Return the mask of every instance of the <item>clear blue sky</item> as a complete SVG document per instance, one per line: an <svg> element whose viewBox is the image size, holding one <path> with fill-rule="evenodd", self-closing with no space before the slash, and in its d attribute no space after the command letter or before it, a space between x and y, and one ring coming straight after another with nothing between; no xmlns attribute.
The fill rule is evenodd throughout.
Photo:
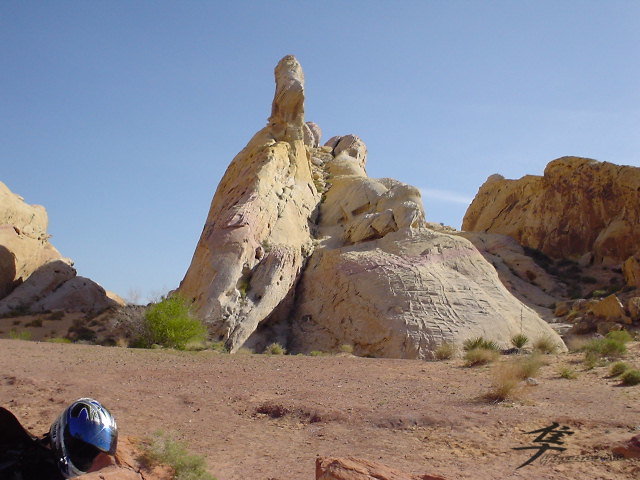
<svg viewBox="0 0 640 480"><path fill-rule="evenodd" d="M334 135L354 133L362 137L369 149L368 173L373 177L393 177L422 188L428 220L459 226L468 202L488 176L497 172L509 178L541 173L549 161L562 155L580 155L621 164L640 166L640 3L636 1L306 1L0 1L0 180L31 203L43 204L48 210L53 244L75 262L79 273L124 296L137 289L143 297L157 295L177 286L189 264L217 184L231 159L266 122L274 90L273 67L284 54L296 54L306 72L306 118L321 125L324 140Z"/></svg>

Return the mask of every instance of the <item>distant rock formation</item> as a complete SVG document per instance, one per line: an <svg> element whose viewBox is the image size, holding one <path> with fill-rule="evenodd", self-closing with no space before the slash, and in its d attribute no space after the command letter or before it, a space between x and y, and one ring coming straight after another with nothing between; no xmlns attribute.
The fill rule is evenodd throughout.
<svg viewBox="0 0 640 480"><path fill-rule="evenodd" d="M470 242L462 237L431 229L425 221L420 194L416 188L391 179L371 179L365 172L367 149L363 141L355 135L334 137L320 147L320 127L304 120L304 75L295 57L287 56L275 67L276 88L270 121L231 162L214 196L204 228L190 266L177 292L194 303L195 312L206 322L212 335L224 340L232 353L244 346L260 351L271 341L285 342L292 352L332 351L344 344L352 345L356 354L400 358L430 358L437 347L445 341L460 345L468 337L483 336L508 346L511 336L522 332L530 338L550 337L560 349L566 348L556 333L533 311L514 298L501 283L494 269Z"/></svg>
<svg viewBox="0 0 640 480"><path fill-rule="evenodd" d="M612 265L618 264L639 251L640 237L640 167L621 166L580 157L563 157L549 162L542 177L529 175L517 180L508 180L499 175L491 175L481 188L465 214L462 229L466 231L497 233L511 236L524 246L540 250L552 258L571 258L577 260L584 256L598 264L602 263Z"/></svg>
<svg viewBox="0 0 640 480"><path fill-rule="evenodd" d="M46 211L43 206L26 204L23 198L11 192L5 184L0 181L0 316L29 312L34 313L52 310L63 310L69 312L97 313L119 303L116 297L111 298L101 286L86 278L77 276L71 260L63 257L49 241L47 230L48 219Z"/></svg>

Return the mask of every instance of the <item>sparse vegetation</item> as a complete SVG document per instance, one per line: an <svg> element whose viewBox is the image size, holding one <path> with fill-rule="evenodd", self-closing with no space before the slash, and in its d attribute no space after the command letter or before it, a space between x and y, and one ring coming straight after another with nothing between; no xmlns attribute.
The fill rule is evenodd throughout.
<svg viewBox="0 0 640 480"><path fill-rule="evenodd" d="M564 366L559 368L558 374L560 378L567 379L575 379L577 378L577 374L575 370L570 367Z"/></svg>
<svg viewBox="0 0 640 480"><path fill-rule="evenodd" d="M309 353L310 356L325 356L328 355L324 352L318 350L314 350Z"/></svg>
<svg viewBox="0 0 640 480"><path fill-rule="evenodd" d="M455 344L450 342L445 342L438 346L434 353L436 360L445 360L453 358L457 352L457 348Z"/></svg>
<svg viewBox="0 0 640 480"><path fill-rule="evenodd" d="M585 358L590 355L601 358L607 357L608 358L618 358L625 354L627 350L624 342L618 339L605 337L606 338L592 339L584 345L583 350L585 353Z"/></svg>
<svg viewBox="0 0 640 480"><path fill-rule="evenodd" d="M499 351L499 346L495 341L491 341L487 340L480 336L465 340L463 344L463 349L466 351L477 349L481 349Z"/></svg>
<svg viewBox="0 0 640 480"><path fill-rule="evenodd" d="M512 337L511 340L512 345L516 348L521 349L527 344L529 340L527 336L521 333Z"/></svg>
<svg viewBox="0 0 640 480"><path fill-rule="evenodd" d="M609 374L613 377L621 375L631 368L630 367L627 363L626 363L622 361L619 361L612 364L609 369Z"/></svg>
<svg viewBox="0 0 640 480"><path fill-rule="evenodd" d="M521 387L520 383L521 379L520 376L521 372L519 367L513 363L507 363L499 366L494 371L491 389L485 395L485 400L496 402L500 402L514 397Z"/></svg>
<svg viewBox="0 0 640 480"><path fill-rule="evenodd" d="M285 355L287 352L285 348L281 345L278 343L272 343L266 347L264 351L265 354L272 355Z"/></svg>
<svg viewBox="0 0 640 480"><path fill-rule="evenodd" d="M344 344L340 346L340 352L344 353L353 354L354 348L352 345L348 344Z"/></svg>
<svg viewBox="0 0 640 480"><path fill-rule="evenodd" d="M171 296L149 307L144 314L144 330L142 335L135 344L148 348L155 344L170 348L183 349L191 342L204 342L206 338L206 327L196 318L191 314L190 305L182 298L178 296Z"/></svg>
<svg viewBox="0 0 640 480"><path fill-rule="evenodd" d="M467 350L464 356L465 366L470 367L476 366L483 365L493 362L498 359L500 355L498 351L494 349L482 348L472 348L474 349Z"/></svg>
<svg viewBox="0 0 640 480"><path fill-rule="evenodd" d="M189 453L186 447L182 444L174 439L169 435L162 432L156 432L145 447L144 460L149 464L163 464L168 465L174 470L174 480L216 480L213 476L206 471L206 464L203 456Z"/></svg>
<svg viewBox="0 0 640 480"><path fill-rule="evenodd" d="M637 385L640 384L640 370L634 369L630 369L622 374L621 378L622 384L629 386Z"/></svg>
<svg viewBox="0 0 640 480"><path fill-rule="evenodd" d="M32 336L30 331L24 330L20 331L12 329L9 332L9 338L12 339L20 340L24 340L26 341L31 340Z"/></svg>
<svg viewBox="0 0 640 480"><path fill-rule="evenodd" d="M540 369L544 364L540 354L535 352L527 356L519 358L512 362L513 371L516 376L523 380L530 377L535 377Z"/></svg>
<svg viewBox="0 0 640 480"><path fill-rule="evenodd" d="M611 331L606 334L605 338L617 341L625 344L634 340L631 334L625 330L620 330L616 331Z"/></svg>
<svg viewBox="0 0 640 480"><path fill-rule="evenodd" d="M63 337L54 337L52 338L46 339L47 342L52 343L72 343L70 339Z"/></svg>
<svg viewBox="0 0 640 480"><path fill-rule="evenodd" d="M548 354L555 353L557 349L555 342L549 336L545 336L536 340L533 345L534 350L544 354Z"/></svg>

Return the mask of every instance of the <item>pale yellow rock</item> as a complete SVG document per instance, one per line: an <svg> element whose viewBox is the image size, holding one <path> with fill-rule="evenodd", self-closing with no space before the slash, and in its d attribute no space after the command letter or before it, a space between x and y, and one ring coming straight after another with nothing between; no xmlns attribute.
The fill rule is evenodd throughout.
<svg viewBox="0 0 640 480"><path fill-rule="evenodd" d="M47 231L47 213L43 206L26 204L21 197L11 192L6 185L0 182L0 315L12 314L18 311L40 312L46 310L62 309L72 312L81 311L95 313L117 304L109 298L101 287L90 280L78 277L70 259L62 257L55 247L49 243Z"/></svg>
<svg viewBox="0 0 640 480"><path fill-rule="evenodd" d="M500 282L494 269L467 239L428 229L419 190L396 180L368 178L365 169L367 150L364 141L353 135L331 139L325 147L317 148L303 122L304 76L296 60L287 56L276 68L276 92L269 122L232 161L214 196L209 214L189 269L177 292L194 303L195 312L204 319L213 335L225 340L232 353L244 346L261 352L267 341L286 343L293 351L332 350L344 344L354 345L357 354L407 358L431 358L435 349L446 340L460 345L467 338L482 335L507 347L512 336L522 332L530 338L549 337L563 350L563 342L537 314L513 297Z"/></svg>
<svg viewBox="0 0 640 480"><path fill-rule="evenodd" d="M635 256L631 256L623 263L622 268L625 281L628 286L640 287L640 263Z"/></svg>
<svg viewBox="0 0 640 480"><path fill-rule="evenodd" d="M640 168L615 164L576 157L563 157L548 163L543 176L526 176L518 180L507 180L499 176L491 176L480 189L465 215L462 230L505 234L514 238L522 245L538 249L553 258L571 258L578 259L592 251L595 263L618 264L638 251L640 240Z"/></svg>
<svg viewBox="0 0 640 480"><path fill-rule="evenodd" d="M591 305L589 309L591 313L608 321L615 322L631 323L631 321L626 314L622 304L616 295L613 294Z"/></svg>
<svg viewBox="0 0 640 480"><path fill-rule="evenodd" d="M276 88L271 116L268 125L254 136L246 147L233 159L215 193L206 223L189 268L177 292L188 300L194 302L194 310L207 324L212 334L225 340L232 353L245 344L256 330L293 291L306 258L312 250L312 238L309 225L320 198L312 177L311 166L303 140L304 110L304 76L297 60L288 55L275 68Z"/></svg>
<svg viewBox="0 0 640 480"><path fill-rule="evenodd" d="M557 298L562 296L564 289L555 278L550 275L525 253L523 248L511 237L505 235L476 232L457 232L457 234L471 241L474 245L493 266L497 271L501 281L513 295L533 309L546 320L552 320L555 316L551 309Z"/></svg>
<svg viewBox="0 0 640 480"><path fill-rule="evenodd" d="M493 268L468 241L460 237L439 233L423 227L409 231L392 232L381 239L339 248L320 248L312 255L299 289L300 299L294 315L294 351L308 352L312 350L337 351L340 345L348 342L353 345L355 354L399 358L432 358L437 347L445 341L461 346L465 339L480 336L497 341L503 348L509 348L512 335L523 333L532 339L550 337L561 351L565 349L562 340L536 313L515 299L502 284Z"/></svg>

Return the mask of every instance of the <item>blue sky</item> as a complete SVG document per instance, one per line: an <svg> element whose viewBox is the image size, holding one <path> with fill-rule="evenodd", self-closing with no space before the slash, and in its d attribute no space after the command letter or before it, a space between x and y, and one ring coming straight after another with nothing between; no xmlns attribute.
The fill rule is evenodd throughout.
<svg viewBox="0 0 640 480"><path fill-rule="evenodd" d="M79 273L126 297L137 291L142 298L156 296L176 287L187 270L217 184L231 159L267 121L274 89L273 68L282 55L295 54L306 74L306 118L321 125L324 141L333 135L358 134L369 146L368 172L371 177L392 177L422 188L427 219L459 227L468 202L488 176L497 172L509 178L541 173L550 160L565 155L579 155L615 163L640 166L640 1L313 1L179 1L1 1L0 10L0 179L29 203L43 204L48 210L53 244L65 255L74 259Z"/></svg>

